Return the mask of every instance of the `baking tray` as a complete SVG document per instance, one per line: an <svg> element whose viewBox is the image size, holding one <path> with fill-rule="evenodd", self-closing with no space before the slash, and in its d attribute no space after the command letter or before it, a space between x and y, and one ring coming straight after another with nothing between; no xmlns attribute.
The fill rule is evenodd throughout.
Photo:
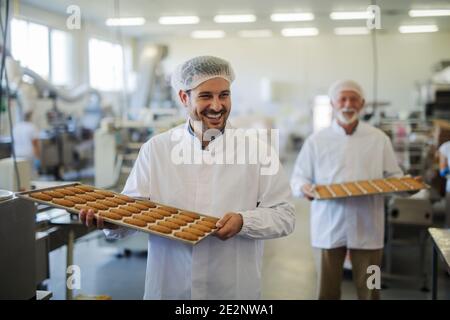
<svg viewBox="0 0 450 320"><path fill-rule="evenodd" d="M197 230L198 236L197 240L189 240L178 237L174 234L188 228L192 228L193 224L197 228L200 221L211 220L218 221L218 218L169 206L145 199L126 196L130 199L126 204L118 204L107 209L97 209L95 217L106 212L112 212L111 209L121 209L131 203L135 205L138 203L156 204L156 208L141 209L135 208L141 212L130 213L131 215L124 216L119 220L112 219L102 215L104 221L120 226L134 229L140 231L164 237L173 240L179 241L193 245L195 245L208 236L214 233L217 229L204 226L202 235ZM33 198L30 194L40 193L48 191L69 190L68 187L78 187L82 186L91 188L97 192L108 192L114 196L108 196L104 195L105 199L97 199L89 203L112 199L118 200L122 194L88 185L79 183L72 183L64 185L60 185L52 187L37 189L29 191L16 193L17 196L23 199L46 205L53 207L60 208L72 213L79 214L80 209L75 208L84 204L76 204L76 206L66 206L52 202L55 198L49 201ZM146 226L141 227L124 222L125 219L132 218L139 214L145 214L151 212L153 215L155 209L162 209L164 208L171 208L173 212L161 218L154 218L156 222L146 222ZM148 229L148 227L156 225L161 222L174 217L176 215L183 218L177 220L182 220L187 224L174 229L168 234ZM80 194L91 195L92 197L92 192L82 190L84 193L75 193L75 197ZM66 199L72 195L65 195L62 199ZM189 213L192 221L186 221L182 219L188 220ZM197 216L198 218L192 217L192 214ZM210 231L205 231L207 227ZM89 205L88 202L83 205Z"/></svg>
<svg viewBox="0 0 450 320"><path fill-rule="evenodd" d="M412 177L407 176L400 178L391 178L381 179L365 180L342 183L326 185L317 185L314 187L315 199L320 200L325 200L374 195L378 195L401 192L417 191L430 188L430 186L421 181L419 181Z"/></svg>

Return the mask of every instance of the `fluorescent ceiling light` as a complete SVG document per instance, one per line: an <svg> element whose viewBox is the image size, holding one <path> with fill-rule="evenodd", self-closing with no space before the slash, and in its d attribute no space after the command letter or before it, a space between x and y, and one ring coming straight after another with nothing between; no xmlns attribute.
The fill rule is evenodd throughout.
<svg viewBox="0 0 450 320"><path fill-rule="evenodd" d="M142 17L132 17L128 18L108 18L105 22L107 26L139 26L145 24L145 19Z"/></svg>
<svg viewBox="0 0 450 320"><path fill-rule="evenodd" d="M256 20L256 16L251 14L244 14L240 15L216 15L213 20L217 23L244 23L255 22Z"/></svg>
<svg viewBox="0 0 450 320"><path fill-rule="evenodd" d="M351 12L332 12L329 17L333 20L365 20L373 18L373 13L368 11L355 11Z"/></svg>
<svg viewBox="0 0 450 320"><path fill-rule="evenodd" d="M399 31L402 33L417 33L432 32L436 32L439 30L437 25L403 25L399 27Z"/></svg>
<svg viewBox="0 0 450 320"><path fill-rule="evenodd" d="M366 27L336 27L338 28L334 28L334 33L337 35L365 35L370 33L369 29Z"/></svg>
<svg viewBox="0 0 450 320"><path fill-rule="evenodd" d="M222 38L225 36L225 32L221 30L197 30L199 31L194 31L191 33L191 37L197 39L215 39Z"/></svg>
<svg viewBox="0 0 450 320"><path fill-rule="evenodd" d="M314 14L310 13L275 13L270 16L270 17L272 21L277 22L302 21L310 21L314 20Z"/></svg>
<svg viewBox="0 0 450 320"><path fill-rule="evenodd" d="M431 9L429 10L410 10L409 12L409 16L414 17L424 17L443 16L450 16L450 9Z"/></svg>
<svg viewBox="0 0 450 320"><path fill-rule="evenodd" d="M200 20L199 17L195 16L163 16L159 18L159 24L166 25L173 25L192 24L198 24Z"/></svg>
<svg viewBox="0 0 450 320"><path fill-rule="evenodd" d="M238 34L239 36L245 38L260 38L271 37L272 35L272 31L270 30L242 30L238 32Z"/></svg>
<svg viewBox="0 0 450 320"><path fill-rule="evenodd" d="M286 28L281 30L281 34L286 37L290 37L307 36L314 36L318 34L319 33L317 28Z"/></svg>

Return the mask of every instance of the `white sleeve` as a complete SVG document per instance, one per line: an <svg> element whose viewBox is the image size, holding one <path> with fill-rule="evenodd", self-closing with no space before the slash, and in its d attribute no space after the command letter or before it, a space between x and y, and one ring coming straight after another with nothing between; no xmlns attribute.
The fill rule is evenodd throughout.
<svg viewBox="0 0 450 320"><path fill-rule="evenodd" d="M403 176L403 173L399 166L393 149L392 144L388 136L385 136L385 140L383 154L383 175L385 178L392 177L399 177Z"/></svg>
<svg viewBox="0 0 450 320"><path fill-rule="evenodd" d="M304 197L301 187L306 184L314 184L314 157L311 139L308 138L304 143L296 160L290 182L292 193L295 197Z"/></svg>
<svg viewBox="0 0 450 320"><path fill-rule="evenodd" d="M280 165L277 173L270 175L262 175L259 182L259 194L258 205L255 209L241 212L243 219L243 225L239 235L247 238L256 239L268 239L280 237L288 235L294 230L295 224L295 210L291 202L291 194L288 182Z"/></svg>
<svg viewBox="0 0 450 320"><path fill-rule="evenodd" d="M450 158L449 154L450 142L450 141L443 143L439 148L439 152L443 155L448 158Z"/></svg>
<svg viewBox="0 0 450 320"><path fill-rule="evenodd" d="M126 182L125 186L122 193L129 196L136 197L150 198L150 169L151 165L150 161L151 145L151 140L144 144L141 148L139 152L138 157Z"/></svg>
<svg viewBox="0 0 450 320"><path fill-rule="evenodd" d="M138 157L128 178L122 193L123 194L133 197L140 197L149 198L150 196L150 141L142 146L139 152ZM117 229L105 229L103 230L107 238L112 239L120 239L133 234L138 231L130 228L121 227Z"/></svg>

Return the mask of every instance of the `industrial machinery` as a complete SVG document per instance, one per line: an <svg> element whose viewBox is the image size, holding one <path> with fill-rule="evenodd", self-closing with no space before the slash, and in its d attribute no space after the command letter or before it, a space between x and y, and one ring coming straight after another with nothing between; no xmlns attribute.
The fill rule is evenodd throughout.
<svg viewBox="0 0 450 320"><path fill-rule="evenodd" d="M16 198L0 201L0 300L9 299L15 299L26 300L36 298L36 252L35 229L35 217L36 209L33 203Z"/></svg>

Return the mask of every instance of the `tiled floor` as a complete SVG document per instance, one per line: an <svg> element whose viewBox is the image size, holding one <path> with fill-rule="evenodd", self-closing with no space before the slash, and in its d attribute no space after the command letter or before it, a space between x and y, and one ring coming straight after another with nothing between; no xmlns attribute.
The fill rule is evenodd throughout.
<svg viewBox="0 0 450 320"><path fill-rule="evenodd" d="M74 263L81 267L81 290L75 290L75 294L94 295L109 295L114 299L141 299L143 295L146 259L144 255L134 254L127 258L119 258L115 255L126 247L135 249L137 253L146 246L146 235L139 235L120 243L108 243L104 241L102 233L92 233L77 242L75 249ZM297 222L295 232L287 237L279 239L266 241L263 268L263 276L262 280L263 290L262 299L315 299L316 285L316 275L312 252L309 242L309 204L302 200L296 200ZM418 253L416 248L395 248L393 258L393 268L394 274L389 277L383 277L383 287L387 287L382 292L382 299L430 299L430 293L420 291L422 284L420 278L406 276L414 273L418 263ZM52 252L50 257L51 267L51 278L49 282L49 289L54 293L54 299L65 299L65 247ZM450 299L450 278L441 269L439 281L439 297ZM345 277L342 287L342 299L356 299L352 280ZM428 259L427 268L431 268Z"/></svg>
<svg viewBox="0 0 450 320"><path fill-rule="evenodd" d="M146 236L142 234L122 242L107 243L104 239L102 232L92 233L79 241L75 247L74 263L81 267L81 290L75 290L75 294L94 295L109 295L114 299L142 299L144 288L144 283L146 260L145 255L135 255L125 258L117 258L115 253L122 252L123 247L134 248L138 252L146 248ZM309 203L304 200L295 200L297 216L296 228L292 235L284 238L266 241L263 268L262 284L263 288L262 299L316 299L316 275L309 235ZM422 278L417 277L419 261L419 251L417 247L395 247L392 254L393 274L388 276L384 273L382 284L382 299L429 299L432 294L420 290L422 286ZM51 277L48 282L49 288L53 293L55 299L65 299L65 247L51 253L50 259L51 267ZM450 299L450 277L441 269L439 275L439 298ZM350 278L345 277L342 286L342 299L356 299L354 287ZM427 270L431 271L431 251L429 243L427 251L427 259L426 264ZM293 159L289 160L285 170L290 173Z"/></svg>

